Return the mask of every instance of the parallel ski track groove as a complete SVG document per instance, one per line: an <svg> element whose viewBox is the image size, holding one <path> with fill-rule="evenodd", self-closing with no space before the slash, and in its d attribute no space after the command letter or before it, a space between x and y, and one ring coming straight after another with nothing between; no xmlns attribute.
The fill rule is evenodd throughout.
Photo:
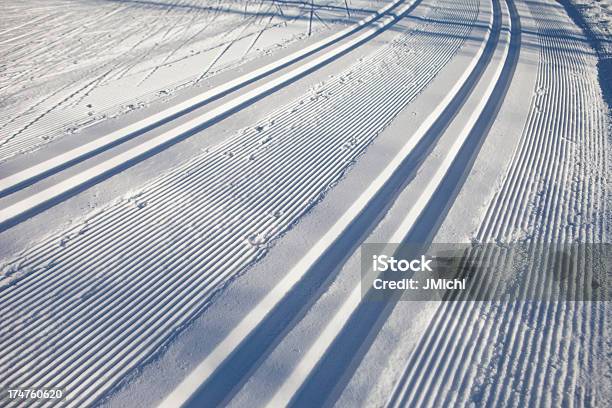
<svg viewBox="0 0 612 408"><path fill-rule="evenodd" d="M46 241L22 255L15 265L27 272L0 290L0 302L10 304L2 311L9 311L1 323L3 351L1 383L54 384L64 386L80 398L69 400L70 404L90 403L138 363L155 351L168 337L202 308L222 283L264 254L267 242L258 242L258 235L272 240L298 220L347 169L350 164L398 112L405 107L450 59L461 43L469 28L430 21L419 26L451 34L450 39L436 37L437 48L432 52L431 36L417 31L404 36L352 69L353 85L367 77L367 85L348 90L364 105L350 106L340 103L334 117L345 120L323 121L329 103L317 104L317 100L342 95L345 85L337 78L318 95L315 89L311 94L314 103L293 103L274 114L274 125L264 121L262 132L250 129L150 184L134 199L118 203L87 222L62 234L68 240L58 249L59 236ZM258 185L255 179L245 179L244 170L250 154L263 154L269 157L256 158L246 175L272 174ZM303 118L318 115L320 123L315 137ZM267 197L267 212L257 196L243 202L238 198L248 192ZM390 61L386 66L390 72L377 72L375 61ZM416 52L402 54L402 43L408 41ZM392 74L409 69L415 73L415 78ZM216 227L222 231L215 236L215 225L223 216L230 221ZM178 200L182 219L168 225L176 214ZM36 323L36 316L50 322L46 329ZM103 286L106 279L111 279L122 287ZM237 188L219 186L233 181L240 183ZM280 171L289 167L296 169L292 175ZM355 116L362 118L368 112L369 121L355 120ZM103 271L112 269L115 273L108 277ZM290 135L285 135L288 127L295 127ZM127 262L117 258L121 250ZM193 201L180 203L188 195ZM385 97L387 103L373 103ZM258 144L263 151L251 151ZM60 306L61 314L53 316ZM142 201L147 207L137 208ZM90 256L95 248L97 257Z"/></svg>
<svg viewBox="0 0 612 408"><path fill-rule="evenodd" d="M548 406L552 405L587 406L597 405L595 382L592 389L578 388L577 378L588 378L599 370L592 357L602 350L605 304L601 302L450 302L442 305L407 363L405 372L396 389L393 406L415 405L415 396L422 396L419 406L462 406L472 403L488 406ZM603 177L607 158L605 118L600 93L595 84L582 78L594 57L586 42L570 39L582 36L577 31L563 28L569 22L559 7L551 13L550 7L530 3L529 7L537 23L540 54L537 82L523 134L500 189L488 209L476 237L479 242L514 242L518 240L536 243L607 242ZM551 280L532 273L524 296L531 298L551 287ZM485 255L492 265L503 265L510 260L502 252ZM583 214L581 219L568 220L576 213ZM445 356L434 361L432 356ZM558 367L553 372L553 360Z"/></svg>
<svg viewBox="0 0 612 408"><path fill-rule="evenodd" d="M361 349L367 345L367 339L390 307L394 301L384 302L381 307L359 302L361 295L359 285L352 292L349 299L341 306L341 310L333 318L329 328L325 329L321 336L330 337L329 331L333 332L338 331L331 343L314 344L301 362L319 359L319 363L309 373L305 383L301 385L297 395L293 395L291 403L297 406L331 404L327 399L321 401L319 395L324 392L330 395L322 398L335 398L332 391L322 391L320 387L326 387L333 377L342 376L337 372L339 365L341 370L348 370L352 364L358 364L354 360ZM430 233L420 229L420 218L429 219L427 215L428 207L439 200L452 200L452 195L448 197L437 197L437 191L453 190L446 182L447 177L454 182L453 173L462 171L453 167L455 161L460 166L470 166L469 156L478 152L474 150L479 145L475 141L486 137L487 122L495 117L498 97L502 99L513 75L517 53L510 50L516 48L520 41L516 36L508 33L503 50L502 63L495 68L496 79L485 93L473 118L477 118L464 129L446 157L443 164L426 188L429 193L424 192L393 234L392 243L406 238L409 242L422 242L425 238L420 235ZM292 380L299 382L309 362L295 368L291 375ZM289 383L287 389L278 392L270 406L277 404L276 396L280 396L280 401L284 401L286 391L296 386ZM437 381L436 375L422 368L416 372L427 372L428 381ZM463 149L467 144L470 153L462 154ZM419 401L412 401L412 405L419 405ZM499 3L493 3L493 8L499 7ZM431 226L424 227L429 231ZM494 26L502 24L498 21ZM494 28L494 33L500 29ZM513 32L515 24L513 19Z"/></svg>

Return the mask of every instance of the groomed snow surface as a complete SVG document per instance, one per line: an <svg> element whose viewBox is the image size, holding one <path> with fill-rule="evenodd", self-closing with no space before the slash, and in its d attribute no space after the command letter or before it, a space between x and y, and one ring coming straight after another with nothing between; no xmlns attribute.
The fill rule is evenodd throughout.
<svg viewBox="0 0 612 408"><path fill-rule="evenodd" d="M9 398L8 389L64 389L65 400L29 399L26 406L272 406L514 406L606 406L612 398L609 322L609 270L592 300L469 301L367 302L361 296L360 245L366 242L409 242L425 248L434 243L490 243L501 251L513 244L610 244L610 115L606 65L610 55L610 3L606 1L498 0L125 0L31 0L3 2L0 23L0 386L0 406L24 406L23 400ZM551 285L546 276L531 275L527 299ZM500 266L510 261L498 253L486 255ZM494 292L497 282L482 276L482 286Z"/></svg>

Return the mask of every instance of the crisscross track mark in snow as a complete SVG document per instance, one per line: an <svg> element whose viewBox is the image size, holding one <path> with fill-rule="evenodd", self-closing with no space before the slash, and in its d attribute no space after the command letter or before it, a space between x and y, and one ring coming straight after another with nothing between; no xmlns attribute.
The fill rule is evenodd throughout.
<svg viewBox="0 0 612 408"><path fill-rule="evenodd" d="M7 228L19 222L32 213L54 204L59 200L84 188L130 164L134 163L219 121L231 114L305 75L331 62L395 24L398 18L414 7L415 2L406 3L402 0L397 0L359 23L294 53L207 91L176 105L107 134L15 173L0 179L0 193L9 193L22 186L73 164L139 135L229 94L228 98L221 106L205 111L201 114L129 149L118 153L78 174L63 180L16 203L0 210L0 225ZM256 88L238 95L231 93L261 79ZM273 74L290 67L279 76L268 78ZM298 67L292 64L310 58Z"/></svg>
<svg viewBox="0 0 612 408"><path fill-rule="evenodd" d="M189 60L193 66L202 64L214 51L228 46L226 32L246 30L235 40L243 40L276 30L286 23L293 29L303 29L300 4L286 4L287 11L298 11L276 19L263 30L252 23L260 16L257 7L268 2L233 2L231 9L219 10L223 3L206 6L205 1L186 3L174 1L148 8L144 2L104 3L98 7L56 0L50 3L49 11L34 11L35 15L45 13L36 28L25 26L21 35L14 37L0 35L0 54L7 63L6 69L0 72L0 92L6 105L0 118L0 162L37 149L54 140L108 118L116 117L152 102L167 94L191 85L202 73L187 66L184 60ZM208 76L251 59L261 53L253 51L236 59L223 60ZM20 16L26 7L29 14L34 5L32 0L25 6L16 5L4 16ZM171 64L182 64L183 68L179 74L159 73L160 69ZM294 42L306 33L285 36L279 34L280 45ZM69 12L56 12L62 7L69 7ZM270 13L260 10L267 18Z"/></svg>
<svg viewBox="0 0 612 408"><path fill-rule="evenodd" d="M216 290L266 253L267 247L316 203L400 110L412 101L463 44L475 15L458 12L456 17L467 24L450 24L433 20L420 23L412 30L301 99L272 114L269 120L243 132L149 184L142 191L93 215L79 226L34 246L6 267L0 297L1 384L65 387L72 396L67 405L83 405L94 401L150 356L205 307Z"/></svg>
<svg viewBox="0 0 612 408"><path fill-rule="evenodd" d="M487 406L599 406L610 398L598 389L604 375L603 361L606 337L604 322L610 317L605 302L565 301L560 298L556 301L449 302L442 304L420 342L412 353L392 401L394 407L415 404L417 396L423 396L422 406L464 406L472 403ZM488 263L502 265L510 262L502 245L518 241L532 243L534 251L539 243L566 244L608 242L606 172L609 167L606 111L597 82L595 57L586 40L557 4L545 4L525 1L537 24L540 57L536 83L523 133L500 189L491 203L475 238L480 242L501 242L499 250L481 255ZM555 284L550 275L533 274L521 278L529 281L521 295L531 300ZM494 280L486 279L489 294L498 289ZM587 254L577 252L577 262L591 262ZM588 288L593 276L580 276L580 283ZM556 259L550 258L544 261L551 268Z"/></svg>

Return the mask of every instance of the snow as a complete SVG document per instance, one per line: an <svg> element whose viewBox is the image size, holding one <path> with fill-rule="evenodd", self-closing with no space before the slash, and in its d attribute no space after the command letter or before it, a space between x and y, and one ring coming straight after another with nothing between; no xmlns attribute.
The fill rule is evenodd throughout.
<svg viewBox="0 0 612 408"><path fill-rule="evenodd" d="M0 94L6 107L0 120L0 311L0 384L12 387L66 387L69 397L61 406L217 406L450 406L510 404L520 406L604 405L611 397L607 332L609 288L604 274L601 301L423 301L370 302L362 298L360 244L385 242L490 244L489 260L503 269L506 247L515 243L609 243L610 169L610 116L601 69L609 42L609 1L538 2L519 0L314 1L304 2L211 0L147 1L48 1L8 2L0 30ZM549 285L548 277L530 273L523 291L533 299ZM498 280L483 276L478 286L496 291ZM19 405L0 396L1 405Z"/></svg>
<svg viewBox="0 0 612 408"><path fill-rule="evenodd" d="M574 21L578 25L583 29L584 33L594 49L598 52L598 61L599 81L609 109L612 105L612 71L612 41L609 40L612 36L612 2L609 0L598 0L594 1L586 0L561 0L569 15Z"/></svg>
<svg viewBox="0 0 612 408"><path fill-rule="evenodd" d="M307 10L300 3L288 2L280 6L276 3L232 0L217 2L194 1L174 3L169 1L155 2L144 1L76 3L63 0L35 1L15 2L4 8L2 26L13 27L2 31L0 52L6 65L0 76L4 107L0 125L4 132L0 140L0 161L37 149L53 140L80 132L87 127L143 108L158 100L168 100L181 89L204 85L204 80L228 69L265 55L272 54L308 36ZM317 18L311 30L313 35L327 35L373 12L368 1L355 1L356 11L349 19L342 8L327 8L335 2L329 1L318 5Z"/></svg>
<svg viewBox="0 0 612 408"><path fill-rule="evenodd" d="M565 3L569 3L581 17L590 32L589 34L594 36L598 46L601 50L602 58L610 58L612 51L612 45L609 40L612 35L612 2L609 0L570 0Z"/></svg>

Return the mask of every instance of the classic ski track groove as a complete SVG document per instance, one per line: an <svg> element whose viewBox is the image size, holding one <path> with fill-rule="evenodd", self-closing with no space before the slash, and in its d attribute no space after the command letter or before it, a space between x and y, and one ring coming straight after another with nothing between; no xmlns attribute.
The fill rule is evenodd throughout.
<svg viewBox="0 0 612 408"><path fill-rule="evenodd" d="M196 390L234 351L241 343L249 341L248 336L254 330L306 272L324 251L339 236L341 232L361 211L373 193L366 191L355 203L313 248L308 254L303 257L289 273L241 322L177 388L160 406L176 406L185 403ZM444 108L453 98L461 86L479 61L484 48L485 40L478 54L474 57L470 66L440 104L433 111L425 122L415 133L413 137L396 156L378 178L384 180L388 178L426 132L428 128ZM355 305L359 303L360 291L358 286L336 317L330 324L329 330L324 331L316 341L326 343L331 342L342 325L335 320L344 320ZM320 347L313 346L315 355L308 354L301 360L302 364L292 372L303 380L322 355ZM283 406L289 402L291 397L285 399L285 394L293 395L297 388L292 388L291 392L281 389L275 398L270 402L270 406ZM435 179L426 193L433 192L440 179ZM286 384L291 388L295 383L295 378L289 378ZM452 151L445 164L451 163L456 151ZM371 186L377 186L382 182L377 179ZM461 143L455 143L456 150L460 149ZM443 168L439 176L447 169ZM414 216L421 209L416 209ZM473 121L479 115L475 114ZM493 85L488 88L493 90ZM403 229L408 227L403 225ZM330 332L334 334L328 336Z"/></svg>
<svg viewBox="0 0 612 408"><path fill-rule="evenodd" d="M452 57L470 30L469 25L451 25L434 20L418 23L421 29L448 33L450 38L435 37L432 51L432 36L411 31L321 87L312 91L304 101L296 101L273 114L270 120L247 130L152 182L139 193L94 214L80 225L31 248L6 267L0 295L3 311L8 311L0 323L0 343L4 351L0 359L1 384L26 383L30 386L64 386L75 395L68 403L74 406L93 403L137 365L151 356L177 331L202 309L219 288L236 274L265 254L267 245L295 223L342 175L373 139L429 82ZM334 114L343 120L323 120L331 104L339 105ZM353 95L359 104L350 105L340 102L343 93ZM266 207L252 195L266 196ZM317 138L313 138L310 126L318 126ZM49 322L44 327L35 323L42 318ZM393 74L410 70L415 76ZM174 219L178 206L181 210L181 219ZM103 273L111 268L114 272L112 276ZM115 281L111 291L107 279ZM287 136L286 128L295 128ZM125 256L117 256L119 247Z"/></svg>
<svg viewBox="0 0 612 408"><path fill-rule="evenodd" d="M591 357L603 349L605 302L552 301L469 302L446 302L440 307L425 334L407 362L405 370L389 406L462 406L472 403L494 406L598 406L596 378L591 389L577 389L577 377L591 378L598 368ZM529 7L538 27L540 54L537 82L521 141L513 157L502 187L490 205L476 237L479 242L513 242L520 240L535 243L609 242L602 214L606 211L602 179L605 175L606 151L606 129L600 92L595 85L580 76L595 64L587 60L594 57L586 42L563 37L581 38L582 33L561 27L560 22L569 22L560 6L553 14L550 9L533 3ZM529 284L521 295L532 298L551 285L550 279L531 273ZM495 265L510 261L501 253L483 254ZM570 223L566 219L577 208L583 218ZM556 361L558 367L552 372L551 361Z"/></svg>
<svg viewBox="0 0 612 408"><path fill-rule="evenodd" d="M322 332L318 334L316 340L309 348L268 403L267 407L286 406L294 403L301 389L305 388L307 382L314 374L314 370L330 350L331 346L340 337L340 333L346 328L349 321L355 314L361 304L362 295L361 284L359 281L353 289L347 299L336 313ZM502 59L496 64L494 80L490 83L462 131L458 136L428 184L421 192L419 197L415 199L415 203L390 238L388 242L401 242L406 238L429 203L438 187L447 175L456 156L472 131L499 81L503 70L507 63L510 42L508 38L504 43ZM512 80L510 75L505 81ZM305 404L301 402L296 405Z"/></svg>

